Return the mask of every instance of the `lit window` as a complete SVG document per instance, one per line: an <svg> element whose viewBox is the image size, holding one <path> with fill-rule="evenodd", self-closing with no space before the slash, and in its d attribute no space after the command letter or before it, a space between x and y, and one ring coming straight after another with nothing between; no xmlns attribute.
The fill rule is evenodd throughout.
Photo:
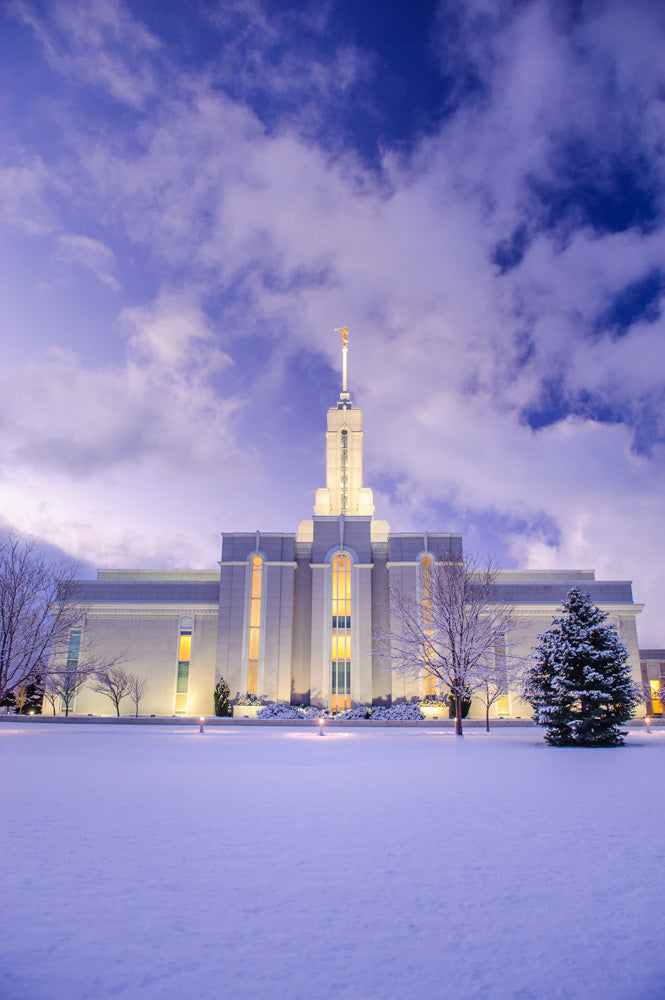
<svg viewBox="0 0 665 1000"><path fill-rule="evenodd" d="M179 655L178 657L179 661L185 661L189 662L191 658L191 632L181 632L180 636L179 651Z"/></svg>
<svg viewBox="0 0 665 1000"><path fill-rule="evenodd" d="M659 695L661 692L661 685L659 681L654 679L649 681L651 695L652 707L653 713L658 714L663 712L663 706L662 701Z"/></svg>
<svg viewBox="0 0 665 1000"><path fill-rule="evenodd" d="M186 714L187 710L189 669L190 669L192 633L190 629L182 629L179 634L178 649L178 659L175 704L175 710L176 714Z"/></svg>
<svg viewBox="0 0 665 1000"><path fill-rule="evenodd" d="M249 611L247 692L251 694L257 694L260 644L262 576L263 561L261 556L257 555L252 558Z"/></svg>
<svg viewBox="0 0 665 1000"><path fill-rule="evenodd" d="M351 707L350 690L351 660L351 559L345 555L338 555L333 558L332 571L332 672L331 681L332 711L340 711Z"/></svg>
<svg viewBox="0 0 665 1000"><path fill-rule="evenodd" d="M420 562L422 615L424 633L428 641L433 634L432 611L432 563L430 555L424 555ZM425 677L425 697L430 699L436 696L436 678L428 672Z"/></svg>
<svg viewBox="0 0 665 1000"><path fill-rule="evenodd" d="M497 674L505 676L505 681L504 690L500 692L496 702L497 706L497 715L501 717L505 717L510 715L510 700L507 688L506 651L505 637L499 636L495 642L494 647L495 662L497 670Z"/></svg>

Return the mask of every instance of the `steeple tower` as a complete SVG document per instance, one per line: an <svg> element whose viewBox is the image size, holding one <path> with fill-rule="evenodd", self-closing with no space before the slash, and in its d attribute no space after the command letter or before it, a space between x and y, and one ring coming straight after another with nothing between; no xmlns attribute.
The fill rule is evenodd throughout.
<svg viewBox="0 0 665 1000"><path fill-rule="evenodd" d="M314 515L358 515L373 516L374 510L372 490L363 486L362 441L362 411L352 404L347 384L348 331L345 326L334 331L342 333L342 387L337 405L329 409L327 415L326 456L326 488L317 490L314 508Z"/></svg>

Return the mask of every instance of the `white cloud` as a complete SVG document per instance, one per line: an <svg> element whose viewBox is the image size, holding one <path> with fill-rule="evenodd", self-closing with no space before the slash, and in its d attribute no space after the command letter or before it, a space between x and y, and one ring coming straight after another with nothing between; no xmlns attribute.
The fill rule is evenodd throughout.
<svg viewBox="0 0 665 1000"><path fill-rule="evenodd" d="M78 78L105 90L118 101L136 108L141 107L156 89L155 73L148 57L161 47L159 41L133 16L125 5L117 0L64 0L48 5L45 16L37 13L32 5L21 0L12 0L8 10L32 29L50 63L64 74Z"/></svg>
<svg viewBox="0 0 665 1000"><path fill-rule="evenodd" d="M0 164L0 207L3 215L9 225L20 229L32 236L41 236L47 234L53 229L55 214L48 204L47 197L50 179L50 173L39 156L25 156L17 156L16 162Z"/></svg>
<svg viewBox="0 0 665 1000"><path fill-rule="evenodd" d="M129 332L124 366L92 370L66 357L31 365L8 388L14 422L7 433L14 465L11 509L18 518L28 490L26 522L45 517L54 532L63 510L80 511L79 547L110 556L125 549L150 560L165 537L171 564L186 550L179 524L202 551L210 527L239 528L274 515L269 488L257 497L259 455L235 447L233 416L239 403L221 393L214 375L228 361L216 344L225 330L224 350L243 356L243 338L264 337L280 344L277 373L248 373L249 395L280 392L273 379L288 377L288 357L307 347L337 364L339 350L331 330L345 321L351 330L352 393L365 404L369 469L399 483L390 509L416 523L422 512L443 499L465 515L554 522L561 533L555 548L537 533L507 538L516 556L532 565L585 565L605 575L636 579L636 596L649 598L641 634L656 645L665 585L657 554L663 543L663 455L657 446L649 459L631 453L631 428L570 418L535 433L519 417L524 408L541 406L544 380L560 377L562 392L573 398L586 391L627 421L638 422L638 409L662 392L662 322L638 325L619 340L591 334L596 317L626 285L661 265L665 252L663 224L611 234L584 227L549 230L539 219L520 265L500 276L491 251L525 220L536 218L529 174L555 182L553 159L565 134L591 136L601 158L617 154L638 132L654 176L663 174L663 151L656 139L662 118L655 58L641 70L636 35L652 50L645 30L630 34L631 10L610 3L570 40L552 16L554 6L536 2L500 11L492 35L469 32L470 53L489 83L481 98L470 99L409 157L386 153L381 174L366 170L351 152L334 159L311 140L308 121L292 116L271 134L241 100L231 100L202 74L175 72L156 99L154 111L130 134L81 135L72 172L77 209L95 220L98 203L129 248L147 252L154 270L182 274L202 299L163 295L147 308L128 304L118 328ZM126 11L115 28L66 26L73 51L89 54L128 34ZM151 90L153 77L128 74L137 107ZM51 514L34 500L49 469L53 478ZM111 264L99 250L82 264L112 276ZM99 480L81 497L70 484L90 482L93 467ZM199 304L208 296L216 302L213 322ZM151 524L155 489L166 498ZM605 86L618 70L618 91L608 97ZM468 8L493 17L493 3ZM623 59L623 37L630 33L629 59ZM87 64L66 64L85 76ZM317 69L304 59L303 77Z"/></svg>
<svg viewBox="0 0 665 1000"><path fill-rule="evenodd" d="M103 283L116 291L120 287L113 273L115 266L115 257L112 251L100 241L85 236L73 234L65 234L58 237L55 255L59 261L77 264L89 270Z"/></svg>
<svg viewBox="0 0 665 1000"><path fill-rule="evenodd" d="M100 558L121 545L119 538L134 538L133 549L145 554L157 548L160 535L181 537L169 558L183 550L185 528L176 533L170 524L179 518L185 525L198 507L205 481L210 477L210 508L217 504L213 482L231 475L241 484L251 480L253 458L237 452L233 424L239 402L214 390L213 377L228 366L229 359L212 340L210 329L193 295L164 291L150 306L125 311L119 320L128 333L126 362L95 369L85 366L74 353L56 350L26 363L22 370L6 370L0 380L0 412L1 496L4 517L21 530L48 537L79 555Z"/></svg>

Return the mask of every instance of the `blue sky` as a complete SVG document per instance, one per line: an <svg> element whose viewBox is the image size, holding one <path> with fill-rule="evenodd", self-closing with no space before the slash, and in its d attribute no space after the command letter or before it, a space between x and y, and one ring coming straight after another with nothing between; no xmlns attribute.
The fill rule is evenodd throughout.
<svg viewBox="0 0 665 1000"><path fill-rule="evenodd" d="M335 327L350 327L350 389L365 413L365 478L392 529L463 530L467 548L492 553L506 566L595 568L603 578L634 580L635 598L648 604L638 624L642 644L663 645L664 538L665 50L665 8L658 0L374 2L78 2L10 0L2 11L0 196L2 260L0 406L0 503L5 526L32 533L91 565L215 566L221 530L292 530L310 513L315 487L323 485L324 413L339 391L340 353Z"/></svg>

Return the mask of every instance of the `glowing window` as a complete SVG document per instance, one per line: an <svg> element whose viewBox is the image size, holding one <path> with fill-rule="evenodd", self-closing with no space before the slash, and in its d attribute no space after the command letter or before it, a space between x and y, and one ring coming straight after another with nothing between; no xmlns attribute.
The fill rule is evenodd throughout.
<svg viewBox="0 0 665 1000"><path fill-rule="evenodd" d="M348 556L341 554L334 557L332 567L332 641L331 656L332 666L331 683L332 711L340 711L351 706L350 688L351 668L351 561Z"/></svg>
<svg viewBox="0 0 665 1000"><path fill-rule="evenodd" d="M420 567L422 615L424 635L429 638L433 635L432 614L432 561L430 555L424 555L421 560ZM428 672L425 677L425 698L434 698L436 694L436 678Z"/></svg>
<svg viewBox="0 0 665 1000"><path fill-rule="evenodd" d="M247 691L251 694L257 694L260 644L262 579L263 561L261 556L256 555L252 558L251 567L250 600L249 605L248 658Z"/></svg>
<svg viewBox="0 0 665 1000"><path fill-rule="evenodd" d="M497 700L497 714L500 716L510 716L510 706L509 697L506 693L506 695L501 695Z"/></svg>
<svg viewBox="0 0 665 1000"><path fill-rule="evenodd" d="M191 654L192 633L190 629L181 629L179 633L178 642L178 661L176 683L175 708L176 714L186 714L187 710L188 696L188 685Z"/></svg>
<svg viewBox="0 0 665 1000"><path fill-rule="evenodd" d="M179 661L189 661L191 657L191 632L180 632L179 649L179 655L178 657Z"/></svg>
<svg viewBox="0 0 665 1000"><path fill-rule="evenodd" d="M510 700L507 685L506 656L506 650L505 637L499 636L496 640L494 646L494 656L498 675L505 677L504 690L500 692L496 702L498 716L510 716Z"/></svg>
<svg viewBox="0 0 665 1000"><path fill-rule="evenodd" d="M663 713L663 706L662 701L659 695L661 692L661 686L659 681L654 679L649 681L651 695L652 709L654 713Z"/></svg>

